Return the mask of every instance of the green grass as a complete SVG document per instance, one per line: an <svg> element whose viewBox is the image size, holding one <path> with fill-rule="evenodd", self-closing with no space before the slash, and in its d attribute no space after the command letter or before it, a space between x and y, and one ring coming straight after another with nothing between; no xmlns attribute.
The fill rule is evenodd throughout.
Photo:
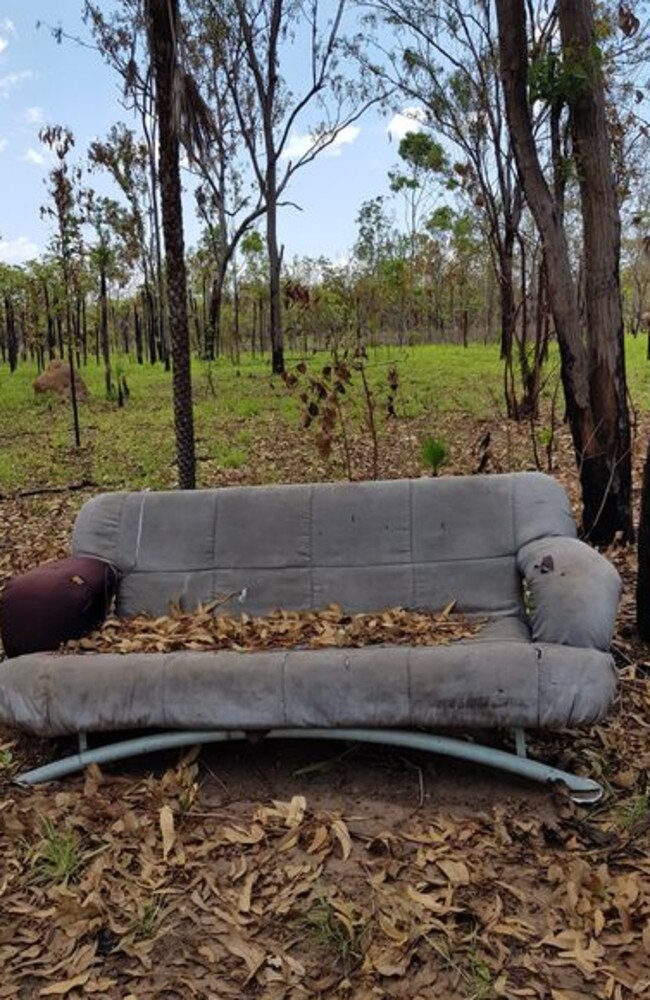
<svg viewBox="0 0 650 1000"><path fill-rule="evenodd" d="M342 913L325 893L321 889L298 924L314 949L328 956L336 969L347 976L362 958L362 936L361 929L352 923L346 913Z"/></svg>
<svg viewBox="0 0 650 1000"><path fill-rule="evenodd" d="M78 836L74 831L58 831L50 819L42 820L41 839L32 854L31 858L36 881L48 884L66 884L77 876L83 864L83 857Z"/></svg>
<svg viewBox="0 0 650 1000"><path fill-rule="evenodd" d="M131 358L115 357L130 389L130 399L123 409L105 398L103 368L91 360L81 373L91 396L80 408L82 448L74 449L70 403L33 393L32 383L38 371L33 363L21 363L13 374L0 364L0 492L47 484L62 485L86 478L106 489L174 486L176 478L171 383L171 375L160 365L139 365ZM258 439L273 439L276 428L298 428L302 406L297 391L290 392L279 377L271 375L268 362L244 354L238 367L223 358L209 364L196 360L193 365L195 421L200 486L210 477L202 477L202 462L209 463L210 470L237 470L252 460ZM493 418L502 412L502 366L496 344L442 345L370 349L366 370L380 413L388 392L387 380L389 367L396 364L400 385L395 405L401 417L426 417L431 433L436 435L437 419L460 410L479 420ZM650 405L650 363L646 359L646 339L627 338L627 368L632 401L641 413ZM346 403L353 420L365 420L363 396L357 388ZM324 353L305 358L309 374L318 375L331 356ZM552 372L546 391L552 391L558 372L557 351L553 348L546 373ZM301 356L287 357L288 370L294 369Z"/></svg>
<svg viewBox="0 0 650 1000"><path fill-rule="evenodd" d="M637 795L623 805L619 811L619 824L623 829L628 830L633 827L636 823L645 820L650 814L650 791Z"/></svg>

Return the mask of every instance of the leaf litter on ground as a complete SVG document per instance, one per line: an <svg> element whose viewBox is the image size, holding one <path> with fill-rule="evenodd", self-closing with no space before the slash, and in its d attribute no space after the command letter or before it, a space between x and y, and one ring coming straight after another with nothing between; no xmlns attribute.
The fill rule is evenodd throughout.
<svg viewBox="0 0 650 1000"><path fill-rule="evenodd" d="M121 767L115 775L95 767L65 783L25 790L10 783L15 771L53 755L53 742L0 733L0 998L64 996L71 1000L172 1000L255 997L265 1000L307 1000L329 997L351 1000L458 1000L529 997L535 1000L636 1000L650 994L650 649L634 637L635 551L629 546L608 551L626 584L614 645L620 680L618 702L609 718L582 730L532 735L530 753L552 764L590 774L606 784L605 804L586 812L558 793L552 797L507 784L484 772L478 782L462 767L463 791L451 799L436 763L377 752L346 779L352 756L339 755L333 768L297 768L296 777L276 776L280 750L268 747L230 781L226 769L192 751L178 765L148 777ZM66 553L72 520L83 496L1 501L0 579ZM503 423L454 420L453 472L473 471L473 444L490 429L492 471L529 467L528 430ZM276 448L276 428L270 440L257 443L251 466L228 473L236 482L321 478L326 472L284 431L288 448ZM406 421L393 427L383 475L417 475L417 425ZM577 493L569 436L559 427L555 471L575 501ZM74 865L42 867L52 833L75 846ZM426 794L421 804L411 775L414 765L424 776ZM253 641L257 627L244 622L241 642ZM634 459L640 468L645 433L638 433ZM272 455L273 477L262 464ZM294 789L285 798L270 789Z"/></svg>

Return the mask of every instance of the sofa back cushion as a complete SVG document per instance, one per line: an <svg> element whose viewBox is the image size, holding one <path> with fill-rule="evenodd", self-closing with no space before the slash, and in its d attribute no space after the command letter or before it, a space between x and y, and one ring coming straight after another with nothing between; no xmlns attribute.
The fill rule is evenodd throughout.
<svg viewBox="0 0 650 1000"><path fill-rule="evenodd" d="M188 608L220 598L229 613L265 614L277 608L295 609L318 608L336 602L349 611L371 611L393 606L439 608L455 600L459 610L513 615L521 608L521 585L515 557L521 545L547 535L576 535L565 491L550 477L534 473L507 475L349 483L229 488L209 490L104 494L90 501L80 510L72 545L77 554L97 555L116 564L122 575L118 596L118 612L164 614L172 602Z"/></svg>

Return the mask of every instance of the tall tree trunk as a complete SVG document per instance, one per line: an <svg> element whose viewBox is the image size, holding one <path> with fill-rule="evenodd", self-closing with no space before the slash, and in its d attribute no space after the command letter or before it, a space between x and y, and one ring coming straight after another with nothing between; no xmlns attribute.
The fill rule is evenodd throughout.
<svg viewBox="0 0 650 1000"><path fill-rule="evenodd" d="M174 120L173 95L174 68L176 63L175 49L178 27L178 0L145 0L156 93L156 110L159 128L159 175L166 262L166 289L171 339L174 414L179 484L180 489L193 489L195 485L195 456L185 264L180 169L180 151L178 133Z"/></svg>
<svg viewBox="0 0 650 1000"><path fill-rule="evenodd" d="M650 443L649 443L644 464L638 536L638 573L636 597L636 607L637 629L642 640L650 642Z"/></svg>
<svg viewBox="0 0 650 1000"><path fill-rule="evenodd" d="M142 365L144 361L143 352L143 342L141 316L136 301L133 302L134 335L136 354L136 360L138 365Z"/></svg>
<svg viewBox="0 0 650 1000"><path fill-rule="evenodd" d="M70 379L70 396L73 419L75 445L78 449L81 445L78 403L76 388L76 373L74 357L76 352L78 358L78 348L74 341L73 324L71 310L69 291L70 286L68 262L64 254L63 261L63 280L65 300L65 329Z"/></svg>
<svg viewBox="0 0 650 1000"><path fill-rule="evenodd" d="M281 265L281 254L279 250L277 236L277 215L275 169L274 165L270 170L273 174L273 180L267 175L267 211L266 215L267 237L267 248L269 272L269 288L270 332L272 352L272 371L280 375L285 371L281 305L281 283L280 279Z"/></svg>
<svg viewBox="0 0 650 1000"><path fill-rule="evenodd" d="M624 332L619 270L621 229L619 205L611 159L610 137L606 114L604 88L591 0L560 0L558 8L563 49L584 68L587 78L585 85L577 89L571 104L571 123L574 153L580 185L583 223L586 326L590 389L599 454L588 474L594 478L593 503L602 505L596 533L604 540L610 540L619 529L628 538L633 535L631 505L631 444L624 356Z"/></svg>
<svg viewBox="0 0 650 1000"><path fill-rule="evenodd" d="M513 351L515 336L514 254L514 244L516 232L512 227L507 227L498 260L499 276L501 335L501 357L504 362L504 393L508 418L518 419L517 405L513 366Z"/></svg>
<svg viewBox="0 0 650 1000"><path fill-rule="evenodd" d="M108 321L107 283L105 266L103 260L100 266L100 339L102 355L105 369L105 387L107 399L113 399L113 394L110 360L110 351Z"/></svg>
<svg viewBox="0 0 650 1000"><path fill-rule="evenodd" d="M612 389L608 368L625 387L622 346L616 326L602 331L597 352L588 350L582 335L582 321L561 209L557 204L542 172L533 134L527 95L528 66L525 0L497 0L502 81L504 89L507 119L518 168L527 201L538 227L545 250L549 299L560 349L566 407L580 474L583 504L583 534L596 544L609 544L618 530L628 539L632 533L630 511L624 500L629 497L629 427L624 393L622 411L619 405L619 393ZM588 87L589 91L599 90L599 82L594 78ZM565 4L573 18L576 8L574 2ZM593 104L597 103L592 92L588 100ZM605 397L600 396L601 383L605 390ZM594 342L590 334L589 347Z"/></svg>
<svg viewBox="0 0 650 1000"><path fill-rule="evenodd" d="M18 342L16 330L15 317L13 301L9 295L5 295L5 302L7 353L10 372L15 372L18 361Z"/></svg>
<svg viewBox="0 0 650 1000"><path fill-rule="evenodd" d="M47 328L47 344L49 359L50 361L54 360L56 353L56 337L55 324L51 308L48 286L47 281L43 278L42 285L44 294Z"/></svg>

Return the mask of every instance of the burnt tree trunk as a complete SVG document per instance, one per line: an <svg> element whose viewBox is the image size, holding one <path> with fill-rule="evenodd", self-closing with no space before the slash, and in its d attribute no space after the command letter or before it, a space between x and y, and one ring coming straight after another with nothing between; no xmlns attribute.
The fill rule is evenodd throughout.
<svg viewBox="0 0 650 1000"><path fill-rule="evenodd" d="M645 641L650 641L650 443L649 441L643 472L641 506L638 533L638 574L636 596L636 609L637 627L640 638Z"/></svg>
<svg viewBox="0 0 650 1000"><path fill-rule="evenodd" d="M548 296L560 349L563 384L567 413L580 474L583 504L582 533L595 544L608 544L619 531L627 539L632 533L629 501L629 425L624 391L621 411L619 388L626 387L621 344L617 327L600 328L595 348L593 332L585 344L582 332L582 320L561 210L549 188L541 168L533 133L527 93L528 53L524 0L497 0L501 69L507 118L517 165L528 204L537 224L545 251ZM602 81L593 77L582 100L590 102L589 121L600 121L595 91L602 90ZM576 4L567 2L564 17L576 17ZM615 247L604 253L610 262L617 252ZM617 313L614 307L608 313L610 319ZM588 216L592 207L582 206ZM597 155L603 157L603 150L599 147Z"/></svg>
<svg viewBox="0 0 650 1000"><path fill-rule="evenodd" d="M281 264L281 254L278 246L277 235L277 208L274 195L269 198L269 193L272 188L270 184L267 190L267 212L266 216L267 234L267 246L269 273L269 319L272 354L272 372L279 374L284 373L284 352L281 307L281 282L280 278Z"/></svg>
<svg viewBox="0 0 650 1000"><path fill-rule="evenodd" d="M592 540L610 541L619 530L626 539L633 536L631 504L631 443L624 356L624 331L619 269L621 233L620 211L613 170L602 73L598 58L597 39L591 0L560 0L558 8L563 49L585 70L586 81L576 92L571 102L570 115L574 155L581 192L585 269L585 310L590 392L596 440L595 454L585 457L585 482L589 482L589 492L585 499L585 521L593 524Z"/></svg>
<svg viewBox="0 0 650 1000"><path fill-rule="evenodd" d="M179 486L182 490L195 488L196 471L187 300L180 170L180 146L174 114L173 90L176 61L176 40L178 36L178 0L145 0L156 95L156 111L159 129L159 170L166 271L166 287L171 343L174 417Z"/></svg>

